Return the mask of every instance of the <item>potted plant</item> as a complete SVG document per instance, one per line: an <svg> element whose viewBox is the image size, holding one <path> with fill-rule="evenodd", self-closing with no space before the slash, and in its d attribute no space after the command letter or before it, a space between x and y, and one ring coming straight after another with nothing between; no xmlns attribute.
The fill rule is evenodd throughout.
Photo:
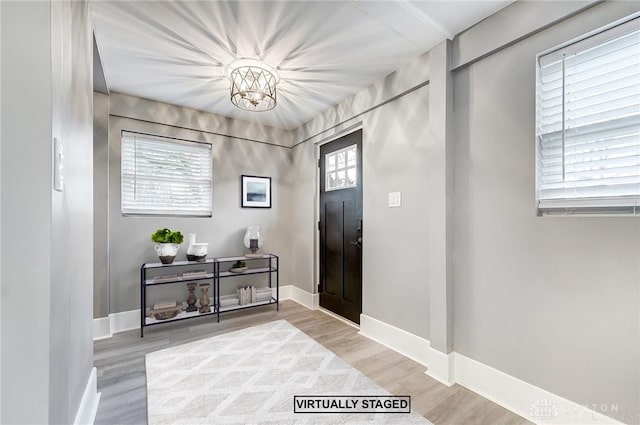
<svg viewBox="0 0 640 425"><path fill-rule="evenodd" d="M248 268L246 264L246 262L238 260L233 264L229 270L230 272L235 273L241 273L247 270Z"/></svg>
<svg viewBox="0 0 640 425"><path fill-rule="evenodd" d="M174 260L177 254L180 244L183 242L184 238L181 232L177 231L172 231L166 228L159 229L151 235L151 240L156 243L155 248L157 254L162 264L171 264Z"/></svg>

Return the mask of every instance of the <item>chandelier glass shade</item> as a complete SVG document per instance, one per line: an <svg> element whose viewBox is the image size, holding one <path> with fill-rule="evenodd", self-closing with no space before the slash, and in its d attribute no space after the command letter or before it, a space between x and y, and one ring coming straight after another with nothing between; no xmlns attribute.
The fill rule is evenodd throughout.
<svg viewBox="0 0 640 425"><path fill-rule="evenodd" d="M276 97L276 85L279 80L277 72L272 68L255 60L243 59L232 62L228 67L228 77L231 82L231 102L236 106L244 110L253 111L267 111L275 108L277 102Z"/></svg>

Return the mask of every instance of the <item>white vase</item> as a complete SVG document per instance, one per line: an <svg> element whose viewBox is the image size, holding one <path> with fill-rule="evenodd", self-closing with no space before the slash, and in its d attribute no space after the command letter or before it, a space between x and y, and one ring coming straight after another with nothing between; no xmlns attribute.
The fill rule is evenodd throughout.
<svg viewBox="0 0 640 425"><path fill-rule="evenodd" d="M208 243L194 243L192 247L192 254L194 261L200 262L204 262L208 253Z"/></svg>
<svg viewBox="0 0 640 425"><path fill-rule="evenodd" d="M196 234L189 234L189 245L187 251L187 260L190 261L205 262L208 251L208 243L196 243Z"/></svg>
<svg viewBox="0 0 640 425"><path fill-rule="evenodd" d="M196 243L196 234L190 234L188 235L189 239L189 244L187 249L187 253L186 253L188 262L189 261L195 261L195 257L193 253L193 247Z"/></svg>
<svg viewBox="0 0 640 425"><path fill-rule="evenodd" d="M162 264L171 264L174 260L176 256L179 249L179 244L169 243L160 243L155 245L155 249L158 256Z"/></svg>

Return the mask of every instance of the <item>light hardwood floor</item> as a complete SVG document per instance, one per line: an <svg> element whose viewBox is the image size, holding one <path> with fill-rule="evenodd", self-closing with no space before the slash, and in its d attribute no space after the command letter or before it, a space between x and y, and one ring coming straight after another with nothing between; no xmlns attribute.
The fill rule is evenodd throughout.
<svg viewBox="0 0 640 425"><path fill-rule="evenodd" d="M219 324L207 318L162 325L145 329L145 338L139 338L139 331L124 332L94 343L94 363L97 368L98 380L98 391L102 393L95 425L147 424L146 386L144 358L146 353L266 322L281 319L285 319L393 394L412 395L412 408L437 425L517 425L531 423L460 385L448 387L424 374L425 367L380 344L358 334L356 329L320 311L312 311L292 301L283 301L278 313L273 306L246 310L223 315Z"/></svg>

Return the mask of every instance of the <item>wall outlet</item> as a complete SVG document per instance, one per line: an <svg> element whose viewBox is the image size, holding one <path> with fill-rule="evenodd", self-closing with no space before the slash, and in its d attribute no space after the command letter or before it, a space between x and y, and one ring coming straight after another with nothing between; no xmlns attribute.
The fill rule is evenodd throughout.
<svg viewBox="0 0 640 425"><path fill-rule="evenodd" d="M401 192L391 192L389 193L388 194L388 207L393 208L397 207L401 207Z"/></svg>

